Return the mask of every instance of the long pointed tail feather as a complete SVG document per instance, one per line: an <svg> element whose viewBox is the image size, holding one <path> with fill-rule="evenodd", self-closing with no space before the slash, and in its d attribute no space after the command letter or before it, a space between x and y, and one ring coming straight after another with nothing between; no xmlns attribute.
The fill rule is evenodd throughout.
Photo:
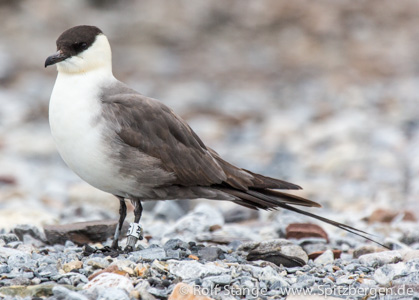
<svg viewBox="0 0 419 300"><path fill-rule="evenodd" d="M296 205L310 207L321 207L318 203L301 197L277 191L266 189L251 189L244 191L230 188L231 187L220 186L216 188L237 198L234 202L243 206L254 209L274 210L278 208L283 208L321 221L334 226L370 241L371 241L387 249L388 247L377 241L372 238L373 235L369 233L351 226L299 209L293 206Z"/></svg>

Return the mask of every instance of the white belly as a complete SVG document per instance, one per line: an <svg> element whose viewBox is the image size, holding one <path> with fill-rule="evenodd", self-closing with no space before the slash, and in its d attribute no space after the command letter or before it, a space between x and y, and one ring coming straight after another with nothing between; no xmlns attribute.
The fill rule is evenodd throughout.
<svg viewBox="0 0 419 300"><path fill-rule="evenodd" d="M52 134L59 152L63 159L70 168L84 180L95 187L107 192L113 193L117 193L118 179L115 177L118 170L116 170L110 159L110 153L105 149L110 149L108 144L106 148L103 132L103 122L97 122L101 112L99 98L99 89L93 87L97 86L90 78L85 75L71 76L62 76L58 75L50 101L49 116L49 120Z"/></svg>

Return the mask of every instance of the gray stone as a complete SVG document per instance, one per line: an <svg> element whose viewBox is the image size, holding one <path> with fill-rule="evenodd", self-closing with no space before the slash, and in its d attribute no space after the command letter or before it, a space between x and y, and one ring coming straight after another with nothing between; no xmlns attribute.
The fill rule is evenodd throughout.
<svg viewBox="0 0 419 300"><path fill-rule="evenodd" d="M419 250L408 250L406 251L402 251L402 253L403 261L407 262L415 259L419 259Z"/></svg>
<svg viewBox="0 0 419 300"><path fill-rule="evenodd" d="M141 278L135 287L134 290L139 292L140 295L142 300L155 300L156 298L147 291L150 289L150 285L148 281Z"/></svg>
<svg viewBox="0 0 419 300"><path fill-rule="evenodd" d="M85 296L81 294L74 291L72 291L68 289L63 286L59 285L52 287L52 291L55 298L56 297L57 300L87 300L89 299Z"/></svg>
<svg viewBox="0 0 419 300"><path fill-rule="evenodd" d="M208 263L204 265L196 261L169 261L169 271L176 276L180 277L184 280L194 280L198 278L202 278L204 277L224 274L228 272L228 269L218 266L213 263Z"/></svg>
<svg viewBox="0 0 419 300"><path fill-rule="evenodd" d="M166 220L177 220L185 215L186 213L180 206L179 204L174 201L158 201L154 208L153 209L154 214L156 218L160 218Z"/></svg>
<svg viewBox="0 0 419 300"><path fill-rule="evenodd" d="M28 254L22 251L10 248L4 247L0 247L0 257L5 258L7 258L13 255L28 255Z"/></svg>
<svg viewBox="0 0 419 300"><path fill-rule="evenodd" d="M396 275L394 278L392 283L397 284L404 285L402 284L411 285L416 285L419 281L419 259L415 259L406 263L406 270L403 271L400 275Z"/></svg>
<svg viewBox="0 0 419 300"><path fill-rule="evenodd" d="M28 235L35 239L40 241L44 243L46 242L46 238L44 232L43 232L37 227L32 225L26 224L21 224L16 226L12 229L13 233L17 235L19 239L19 240L23 241L25 235Z"/></svg>
<svg viewBox="0 0 419 300"><path fill-rule="evenodd" d="M94 257L86 260L84 263L85 266L90 266L94 268L95 269L103 269L109 266L110 262L107 259L99 257Z"/></svg>
<svg viewBox="0 0 419 300"><path fill-rule="evenodd" d="M12 296L14 297L9 299L20 299L19 297L23 298L28 297L28 299L32 299L34 297L45 297L49 296L53 294L52 289L56 286L56 283L46 283L42 284L33 286L6 286L0 288L0 295ZM66 286L66 288L72 289L74 287Z"/></svg>
<svg viewBox="0 0 419 300"><path fill-rule="evenodd" d="M405 231L403 237L401 238L401 242L406 243L404 244L411 245L417 243L419 243L419 226L417 225L409 228Z"/></svg>
<svg viewBox="0 0 419 300"><path fill-rule="evenodd" d="M248 260L264 260L272 262L277 265L281 265L288 267L302 266L308 262L308 256L300 246L296 245L289 241L284 239L275 239L261 242L249 242L241 244L238 248L237 251L238 254L244 257Z"/></svg>
<svg viewBox="0 0 419 300"><path fill-rule="evenodd" d="M153 295L157 297L158 298L163 299L167 299L168 296L170 292L168 289L164 288L163 289L159 288L152 287L148 289L148 292Z"/></svg>
<svg viewBox="0 0 419 300"><path fill-rule="evenodd" d="M315 265L322 266L320 265L325 265L333 263L334 259L334 255L332 251L330 250L331 249L327 250L319 256L314 260Z"/></svg>
<svg viewBox="0 0 419 300"><path fill-rule="evenodd" d="M29 278L23 275L19 276L16 277L10 280L10 285L15 286L28 286L31 282L31 280L29 279L33 278L33 272L31 278ZM24 274L27 272L23 273Z"/></svg>
<svg viewBox="0 0 419 300"><path fill-rule="evenodd" d="M277 271L275 270L270 266L263 267L251 266L247 266L250 267L250 270L253 277L258 279L270 283L268 284L273 284L276 282L280 282L280 286L289 286L289 284L283 277L279 275Z"/></svg>
<svg viewBox="0 0 419 300"><path fill-rule="evenodd" d="M360 256L359 259L360 263L367 266L373 267L377 267L382 266L386 264L396 263L402 260L402 256L400 252L398 251L382 251L384 252L379 252L367 254Z"/></svg>
<svg viewBox="0 0 419 300"><path fill-rule="evenodd" d="M68 239L79 245L94 242L103 242L108 238L113 237L118 221L119 220L107 220L105 221L96 221L82 222L60 225L48 225L44 227L45 236L49 244L64 244ZM126 232L128 229L128 223L124 221L122 232Z"/></svg>
<svg viewBox="0 0 419 300"><path fill-rule="evenodd" d="M103 289L107 289L111 288L122 289L126 291L129 294L133 288L132 281L128 278L124 276L113 273L102 273L97 276L91 280L85 285L83 287L84 290L95 290L95 289L99 291Z"/></svg>
<svg viewBox="0 0 419 300"><path fill-rule="evenodd" d="M149 248L138 251L136 251L132 252L130 256L134 259L135 262L146 261L161 260L167 258L166 253L163 248L159 247L149 247Z"/></svg>
<svg viewBox="0 0 419 300"><path fill-rule="evenodd" d="M0 274L9 273L10 271L9 266L6 264L0 264Z"/></svg>
<svg viewBox="0 0 419 300"><path fill-rule="evenodd" d="M259 216L259 211L255 210L248 209L243 207L238 206L224 212L223 213L224 218L226 223L233 223L252 220L257 219Z"/></svg>
<svg viewBox="0 0 419 300"><path fill-rule="evenodd" d="M355 277L351 274L346 274L348 275L339 276L336 280L336 284L341 285L351 285L357 278L358 277L353 278Z"/></svg>
<svg viewBox="0 0 419 300"><path fill-rule="evenodd" d="M173 239L169 239L163 246L164 250L175 250L179 249L184 250L188 250L189 248L189 244L177 238Z"/></svg>
<svg viewBox="0 0 419 300"><path fill-rule="evenodd" d="M10 269L15 269L26 268L24 269L31 268L35 268L37 264L35 260L33 260L29 254L23 252L21 253L13 254L9 256L7 263L8 264Z"/></svg>
<svg viewBox="0 0 419 300"><path fill-rule="evenodd" d="M117 259L116 261L112 262L111 266L112 265L116 265L117 266L119 270L132 269L136 268L135 267L135 263L128 259L124 259L120 258L122 259Z"/></svg>
<svg viewBox="0 0 419 300"><path fill-rule="evenodd" d="M49 277L57 275L59 271L58 270L56 266L57 265L47 264L49 265L44 265L37 268L36 272L37 272L39 276L44 277Z"/></svg>
<svg viewBox="0 0 419 300"><path fill-rule="evenodd" d="M174 236L180 234L196 234L204 232L208 232L212 226L217 225L223 226L224 222L224 219L220 211L214 207L207 204L199 204L194 210L181 218L170 228L167 231L165 235L169 237Z"/></svg>
<svg viewBox="0 0 419 300"><path fill-rule="evenodd" d="M345 270L352 273L359 268L360 265L355 263L351 263L347 265L344 267L344 271Z"/></svg>
<svg viewBox="0 0 419 300"><path fill-rule="evenodd" d="M77 287L82 286L90 281L88 279L84 274L70 272L71 276L69 278L70 282L72 286L76 286Z"/></svg>
<svg viewBox="0 0 419 300"><path fill-rule="evenodd" d="M126 291L122 289L114 288L105 288L107 289L103 289L99 290L97 299L104 300L116 300L114 299L123 300L128 300L130 299Z"/></svg>
<svg viewBox="0 0 419 300"><path fill-rule="evenodd" d="M70 273L60 274L58 274L53 276L52 275L50 279L54 281L58 281L69 282L72 286L76 286L83 285L89 282L87 278L84 274L72 272L68 272Z"/></svg>
<svg viewBox="0 0 419 300"><path fill-rule="evenodd" d="M389 284L394 278L398 276L407 275L408 271L408 268L406 268L406 264L404 262L400 262L396 264L388 264L381 267L376 270L373 277L375 281L381 285L385 286Z"/></svg>
<svg viewBox="0 0 419 300"><path fill-rule="evenodd" d="M2 240L7 244L11 243L9 242L14 242L19 241L19 239L17 235L13 234L0 234L0 240Z"/></svg>
<svg viewBox="0 0 419 300"><path fill-rule="evenodd" d="M67 240L64 245L65 248L70 248L77 249L77 247L75 243L69 240Z"/></svg>
<svg viewBox="0 0 419 300"><path fill-rule="evenodd" d="M20 247L18 246L23 246L23 242L21 241L10 241L8 244L8 246L12 248L17 249Z"/></svg>
<svg viewBox="0 0 419 300"><path fill-rule="evenodd" d="M198 250L198 257L203 260L208 261L214 261L218 259L223 253L223 252L220 248L216 247L205 247Z"/></svg>
<svg viewBox="0 0 419 300"><path fill-rule="evenodd" d="M316 282L316 278L314 276L310 275L302 275L298 277L297 278L297 282L291 286L294 288L297 289L303 289L312 287L315 283Z"/></svg>
<svg viewBox="0 0 419 300"><path fill-rule="evenodd" d="M232 276L228 274L224 274L226 275L213 276L209 276L204 279L205 281L209 281L214 284L217 285L226 285L230 284L232 280Z"/></svg>
<svg viewBox="0 0 419 300"><path fill-rule="evenodd" d="M167 258L175 259L179 259L181 256L181 250L179 249L175 250L170 249L166 250L166 254Z"/></svg>

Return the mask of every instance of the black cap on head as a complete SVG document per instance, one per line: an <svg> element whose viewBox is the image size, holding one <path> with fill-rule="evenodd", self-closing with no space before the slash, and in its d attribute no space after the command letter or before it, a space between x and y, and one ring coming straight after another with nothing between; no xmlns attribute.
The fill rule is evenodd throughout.
<svg viewBox="0 0 419 300"><path fill-rule="evenodd" d="M71 56L75 55L90 47L95 40L97 35L103 33L100 29L94 26L82 25L73 27L63 32L58 38L56 42L57 46L57 50L60 50Z"/></svg>
<svg viewBox="0 0 419 300"><path fill-rule="evenodd" d="M45 67L52 65L56 63L64 60L70 57L78 54L89 48L95 40L97 35L102 34L102 31L98 28L94 26L80 25L71 28L63 32L58 38L56 42L58 53L47 58L45 63Z"/></svg>

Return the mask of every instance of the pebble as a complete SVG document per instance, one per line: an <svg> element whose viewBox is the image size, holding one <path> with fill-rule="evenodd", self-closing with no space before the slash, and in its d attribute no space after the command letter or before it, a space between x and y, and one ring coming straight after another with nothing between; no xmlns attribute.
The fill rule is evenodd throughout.
<svg viewBox="0 0 419 300"><path fill-rule="evenodd" d="M181 207L179 204L174 201L160 201L159 200L153 209L153 212L155 216L155 218L159 218L168 221L173 220L177 220L185 215L186 213Z"/></svg>
<svg viewBox="0 0 419 300"><path fill-rule="evenodd" d="M11 231L22 241L24 240L26 236L29 236L38 241L41 241L42 243L46 243L46 238L44 232L43 232L37 227L32 225L26 224L20 224L13 227Z"/></svg>
<svg viewBox="0 0 419 300"><path fill-rule="evenodd" d="M132 281L129 279L127 277L112 273L102 273L90 281L85 285L83 287L84 290L96 290L94 289L100 290L112 288L121 289L125 291L128 295L134 287Z"/></svg>
<svg viewBox="0 0 419 300"><path fill-rule="evenodd" d="M407 270L406 265L403 261L399 263L395 264L387 264L377 269L374 273L373 278L377 283L381 285L386 286L397 276L407 275L408 269Z"/></svg>
<svg viewBox="0 0 419 300"><path fill-rule="evenodd" d="M403 261L407 262L415 259L419 259L419 250L410 250L406 251L403 251L402 254Z"/></svg>
<svg viewBox="0 0 419 300"><path fill-rule="evenodd" d="M10 244L8 243L19 241L19 239L17 235L15 234L0 234L0 240L3 240L6 244Z"/></svg>
<svg viewBox="0 0 419 300"><path fill-rule="evenodd" d="M0 264L0 275L5 273L9 273L10 271L10 269L8 265L6 264Z"/></svg>
<svg viewBox="0 0 419 300"><path fill-rule="evenodd" d="M326 250L326 251L315 259L314 258L314 263L317 265L325 265L333 263L334 259L334 255L332 251L330 250Z"/></svg>
<svg viewBox="0 0 419 300"><path fill-rule="evenodd" d="M156 298L152 295L149 293L150 285L148 281L146 280L140 279L138 283L136 285L133 291L130 292L132 293L137 291L140 297L135 297L136 299L147 300L155 300Z"/></svg>
<svg viewBox="0 0 419 300"><path fill-rule="evenodd" d="M255 210L250 210L246 208L238 206L223 212L223 216L224 218L226 223L237 223L245 221L254 220L258 218L259 216L259 212Z"/></svg>
<svg viewBox="0 0 419 300"><path fill-rule="evenodd" d="M206 261L213 261L217 260L223 255L223 251L220 248L216 247L205 247L203 248L198 250L198 257L203 260Z"/></svg>
<svg viewBox="0 0 419 300"><path fill-rule="evenodd" d="M94 258L90 258L84 261L84 265L89 266L90 266L94 269L103 269L109 266L110 262L107 259L99 257L92 257Z"/></svg>
<svg viewBox="0 0 419 300"><path fill-rule="evenodd" d="M249 260L264 260L272 262L278 265L283 265L287 267L300 266L306 264L308 260L308 256L300 246L296 245L289 241L284 239L274 239L276 240L271 240L259 242L252 242L244 243L239 246L237 250L238 254L245 258Z"/></svg>
<svg viewBox="0 0 419 300"><path fill-rule="evenodd" d="M166 253L164 249L160 247L149 247L149 248L138 251L133 252L130 254L130 258L132 258L134 262L146 261L161 260L166 258Z"/></svg>
<svg viewBox="0 0 419 300"><path fill-rule="evenodd" d="M31 255L23 252L22 253L18 253L10 255L8 258L7 263L11 270L12 269L21 269L34 268L36 265L36 261L31 258Z"/></svg>
<svg viewBox="0 0 419 300"><path fill-rule="evenodd" d="M168 236L175 236L181 234L187 234L187 236L194 234L205 232L208 232L212 226L217 225L223 226L224 220L222 213L213 206L206 204L201 203L191 212L190 212L178 220L172 227L168 229L165 235Z"/></svg>
<svg viewBox="0 0 419 300"><path fill-rule="evenodd" d="M289 239L294 239L315 238L320 238L325 240L328 241L328 236L324 229L318 225L309 223L291 223L293 224L289 224L286 228L286 238Z"/></svg>
<svg viewBox="0 0 419 300"><path fill-rule="evenodd" d="M205 265L193 260L194 261L169 261L169 271L173 274L185 280L195 279L210 276L218 275L229 272L227 268L220 267L215 264L211 262L205 264Z"/></svg>
<svg viewBox="0 0 419 300"><path fill-rule="evenodd" d="M367 254L360 256L359 259L360 263L367 266L371 266L378 267L383 265L386 264L396 263L402 260L402 256L400 252L398 251L382 251L384 252L379 252L375 253Z"/></svg>
<svg viewBox="0 0 419 300"><path fill-rule="evenodd" d="M121 300L128 300L130 299L129 296L125 290L118 288L114 288L110 287L112 288L108 288L100 290L98 294L98 299L105 300L114 300L116 299Z"/></svg>
<svg viewBox="0 0 419 300"><path fill-rule="evenodd" d="M87 297L81 294L74 291L72 291L60 285L57 285L52 288L53 295L57 298L57 300L82 300L89 300Z"/></svg>
<svg viewBox="0 0 419 300"><path fill-rule="evenodd" d="M228 274L224 275L214 276L209 276L205 277L204 281L208 281L214 284L219 285L226 285L230 284L232 280L232 276Z"/></svg>
<svg viewBox="0 0 419 300"><path fill-rule="evenodd" d="M7 258L13 255L19 255L23 256L28 255L25 252L18 250L10 248L4 247L0 247L0 257L5 258Z"/></svg>
<svg viewBox="0 0 419 300"><path fill-rule="evenodd" d="M74 270L77 270L83 267L83 263L82 262L77 260L78 261L72 261L63 265L62 267L63 271L67 273Z"/></svg>

